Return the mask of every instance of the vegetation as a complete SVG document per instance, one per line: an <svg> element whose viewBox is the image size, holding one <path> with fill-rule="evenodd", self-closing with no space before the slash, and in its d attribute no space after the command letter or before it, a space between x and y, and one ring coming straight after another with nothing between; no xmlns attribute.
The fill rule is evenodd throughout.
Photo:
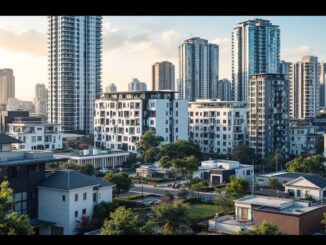
<svg viewBox="0 0 326 245"><path fill-rule="evenodd" d="M228 183L227 184L225 188L226 195L231 198L236 199L240 198L249 193L249 182L246 180L242 178L236 178L235 176L231 176L230 178L230 182Z"/></svg>
<svg viewBox="0 0 326 245"><path fill-rule="evenodd" d="M220 216L221 215L232 213L234 212L234 202L232 198L228 196L222 196L224 197L220 197L216 198L215 203L217 207L217 212Z"/></svg>
<svg viewBox="0 0 326 245"><path fill-rule="evenodd" d="M146 177L142 177L136 176L138 177L133 177L134 180L142 180L146 182L152 182L157 183L168 182L174 180L174 178L154 178Z"/></svg>
<svg viewBox="0 0 326 245"><path fill-rule="evenodd" d="M70 169L74 170L79 171L84 174L92 176L94 173L94 167L91 165L89 165L83 166L71 163L67 163L64 165L64 169Z"/></svg>
<svg viewBox="0 0 326 245"><path fill-rule="evenodd" d="M82 137L81 142L83 144L85 144L89 146L94 146L94 136L92 133L91 135L85 136Z"/></svg>
<svg viewBox="0 0 326 245"><path fill-rule="evenodd" d="M179 190L178 190L177 194L180 199L186 199L189 193L189 191L187 189L183 188Z"/></svg>
<svg viewBox="0 0 326 245"><path fill-rule="evenodd" d="M280 153L275 153L266 157L265 162L265 171L279 171L279 168L280 170L282 165L283 167L285 163L285 159L284 156Z"/></svg>
<svg viewBox="0 0 326 245"><path fill-rule="evenodd" d="M316 154L318 155L309 156L305 158L301 156L294 159L293 160L286 163L287 170L290 172L314 173L318 174L322 176L325 176L325 167L323 163L325 158L321 155Z"/></svg>
<svg viewBox="0 0 326 245"><path fill-rule="evenodd" d="M124 167L125 166L129 166L129 167L137 163L138 163L139 159L138 159L136 154L130 153L130 154L125 162L123 162Z"/></svg>
<svg viewBox="0 0 326 245"><path fill-rule="evenodd" d="M159 160L159 148L160 144L164 141L163 137L159 136L156 136L154 132L150 131L147 131L140 139L140 141L136 143L136 149L137 151L140 155L141 160L146 163L152 163L158 160Z"/></svg>
<svg viewBox="0 0 326 245"><path fill-rule="evenodd" d="M238 161L242 164L252 164L254 160L256 163L258 159L258 158L256 154L255 153L254 149L253 149L246 145L239 145L233 149L232 154L232 160L234 160Z"/></svg>
<svg viewBox="0 0 326 245"><path fill-rule="evenodd" d="M201 156L200 149L199 145L191 141L181 140L177 140L177 141L161 146L160 153L161 153L161 157L166 156L170 158L171 159L182 159L186 157L193 156L194 158L201 159Z"/></svg>
<svg viewBox="0 0 326 245"><path fill-rule="evenodd" d="M277 180L279 179L276 179L272 178L268 180L268 186L272 188L273 189L278 189L282 187L282 184Z"/></svg>
<svg viewBox="0 0 326 245"><path fill-rule="evenodd" d="M321 154L322 155L324 151L324 137L322 136L320 136L318 140L318 142L316 146L316 152L317 154Z"/></svg>
<svg viewBox="0 0 326 245"><path fill-rule="evenodd" d="M110 219L106 219L99 235L149 235L153 233L154 226L152 221L144 218L139 217L139 215L135 213L130 209L126 209L125 207L118 207L114 212L110 214Z"/></svg>
<svg viewBox="0 0 326 245"><path fill-rule="evenodd" d="M14 201L12 197L13 190L9 188L9 181L3 181L0 185L0 235L26 235L31 234L32 230L32 226L30 224L28 215L22 215L15 212L10 212L14 204Z"/></svg>
<svg viewBox="0 0 326 245"><path fill-rule="evenodd" d="M111 182L115 184L116 185L113 190L115 195L118 196L122 193L130 191L128 190L133 187L132 179L130 178L128 174L123 172L114 173L112 172L108 172L103 178L104 181Z"/></svg>
<svg viewBox="0 0 326 245"><path fill-rule="evenodd" d="M323 219L321 220L321 224L325 225L325 233L326 231L326 211L323 215Z"/></svg>
<svg viewBox="0 0 326 245"><path fill-rule="evenodd" d="M202 221L207 220L213 217L218 212L219 214L219 210L217 206L218 205L203 203L194 203L188 206L189 215L189 218L192 223L197 223Z"/></svg>
<svg viewBox="0 0 326 245"><path fill-rule="evenodd" d="M110 217L109 215L118 207L118 203L114 202L110 203L106 202L101 202L94 207L93 218L93 222L98 225L102 226L104 220Z"/></svg>
<svg viewBox="0 0 326 245"><path fill-rule="evenodd" d="M172 204L162 204L152 207L153 217L155 223L160 227L163 234L168 235L180 233L184 233L189 226L190 222L189 221L189 216L188 205L179 200L175 200Z"/></svg>
<svg viewBox="0 0 326 245"><path fill-rule="evenodd" d="M259 225L255 225L252 229L246 231L242 231L237 234L241 235L281 235L281 234L278 229L276 225L267 223L264 221L263 223Z"/></svg>

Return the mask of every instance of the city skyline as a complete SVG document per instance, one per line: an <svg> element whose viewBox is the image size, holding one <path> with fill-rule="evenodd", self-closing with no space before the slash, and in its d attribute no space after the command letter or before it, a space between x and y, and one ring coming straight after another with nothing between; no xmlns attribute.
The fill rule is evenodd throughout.
<svg viewBox="0 0 326 245"><path fill-rule="evenodd" d="M178 46L186 39L190 37L199 37L220 45L219 70L219 78L231 79L231 35L233 28L243 21L254 18L261 18L269 20L274 24L280 26L281 34L281 60L293 62L299 61L305 55L317 55L319 62L326 61L326 50L323 46L322 41L325 34L321 33L323 21L326 17L304 16L293 17L281 16L186 16L159 17L149 16L127 16L123 17L117 16L103 16L103 73L102 88L106 87L110 83L115 83L119 91L126 91L129 82L135 77L151 87L151 68L154 63L166 60L173 63L178 75ZM27 17L11 17L0 17L0 55L7 58L0 61L0 68L10 68L14 70L16 81L16 97L22 100L32 100L34 96L34 86L38 83L48 84L47 65L47 16Z"/></svg>

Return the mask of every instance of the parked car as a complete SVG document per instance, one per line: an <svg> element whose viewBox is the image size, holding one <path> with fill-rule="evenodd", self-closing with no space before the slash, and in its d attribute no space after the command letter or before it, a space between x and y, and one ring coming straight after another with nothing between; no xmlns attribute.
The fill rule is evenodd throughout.
<svg viewBox="0 0 326 245"><path fill-rule="evenodd" d="M107 168L102 168L98 171L103 174L104 174L108 172L110 170Z"/></svg>

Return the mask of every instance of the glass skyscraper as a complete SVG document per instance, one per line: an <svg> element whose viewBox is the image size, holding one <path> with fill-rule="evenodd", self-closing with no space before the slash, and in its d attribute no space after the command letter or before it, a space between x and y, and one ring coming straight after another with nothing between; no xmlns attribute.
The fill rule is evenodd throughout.
<svg viewBox="0 0 326 245"><path fill-rule="evenodd" d="M102 16L50 16L48 19L49 29L48 33L49 49L49 79L48 112L48 121L52 123L58 123L62 125L62 132L69 132L84 133L88 134L93 132L95 99L99 99L102 91L101 84L102 48Z"/></svg>
<svg viewBox="0 0 326 245"><path fill-rule="evenodd" d="M185 99L189 101L194 101L197 99L208 99L217 97L217 87L219 67L219 46L215 44L211 44L206 40L198 37L194 37L184 41L179 47L179 73L178 86L179 98Z"/></svg>
<svg viewBox="0 0 326 245"><path fill-rule="evenodd" d="M235 28L232 33L232 99L236 101L247 101L249 92L248 88L250 75L264 73L274 74L279 73L280 55L280 31L278 26L274 25L268 20L256 19L258 18L239 23L239 26Z"/></svg>

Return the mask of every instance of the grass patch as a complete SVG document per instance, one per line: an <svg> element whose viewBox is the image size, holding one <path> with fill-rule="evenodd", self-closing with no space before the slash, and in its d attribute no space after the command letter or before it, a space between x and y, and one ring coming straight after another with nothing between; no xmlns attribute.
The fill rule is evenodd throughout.
<svg viewBox="0 0 326 245"><path fill-rule="evenodd" d="M189 216L190 220L194 223L196 223L207 220L214 217L218 210L218 209L217 205L204 203L194 203L190 205L189 206Z"/></svg>

